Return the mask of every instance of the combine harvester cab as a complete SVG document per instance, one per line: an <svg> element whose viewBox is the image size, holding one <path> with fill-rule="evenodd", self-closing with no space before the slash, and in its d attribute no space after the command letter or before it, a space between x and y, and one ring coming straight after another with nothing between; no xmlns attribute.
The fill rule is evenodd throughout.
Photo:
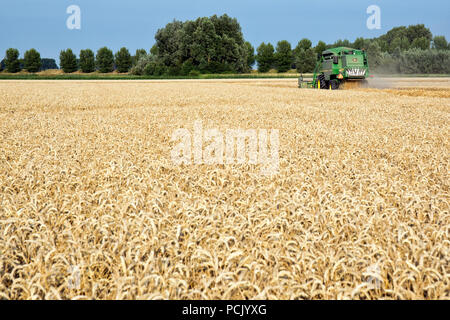
<svg viewBox="0 0 450 320"><path fill-rule="evenodd" d="M303 74L299 79L299 88L305 88L328 89L337 90L346 82L355 82L359 85L363 85L367 82L366 78L369 77L369 69L366 51L344 47L338 47L326 50L320 55L314 71L312 81L303 81Z"/></svg>

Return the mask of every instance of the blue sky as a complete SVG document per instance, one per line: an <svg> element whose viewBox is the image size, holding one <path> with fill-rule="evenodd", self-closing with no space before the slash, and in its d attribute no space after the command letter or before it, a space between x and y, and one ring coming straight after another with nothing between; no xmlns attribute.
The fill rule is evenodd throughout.
<svg viewBox="0 0 450 320"><path fill-rule="evenodd" d="M244 37L256 47L263 41L275 44L279 40L288 40L294 45L302 38L306 37L312 40L314 45L320 40L330 43L338 39L346 38L352 41L358 36L371 37L379 36L395 26L422 23L429 27L434 35L444 35L450 41L450 0L416 0L404 1L382 0L342 0L336 1L292 0L168 0L161 1L148 0L16 0L2 2L0 6L0 57L4 56L6 49L10 47L18 48L23 56L24 51L33 47L40 51L42 57L55 58L59 64L59 50L71 47L77 55L81 49L88 48L95 50L106 45L115 51L124 45L133 52L138 48L149 49L154 43L154 34L158 29L174 19L183 20L204 16L227 14L238 19L241 25ZM381 8L381 30L369 30L366 26L367 17L366 8L373 3ZM66 26L66 21L69 16L65 10L71 5L78 5L81 9L81 30L69 30Z"/></svg>

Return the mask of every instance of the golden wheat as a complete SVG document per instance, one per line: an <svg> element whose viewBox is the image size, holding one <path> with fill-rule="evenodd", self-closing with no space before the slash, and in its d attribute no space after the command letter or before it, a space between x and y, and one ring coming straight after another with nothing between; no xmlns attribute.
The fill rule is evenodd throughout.
<svg viewBox="0 0 450 320"><path fill-rule="evenodd" d="M395 90L362 89L345 91L298 90L295 80L248 81L169 81L128 82L74 81L0 81L0 299L373 299L446 299L450 298L449 131L449 88L434 91L430 97L426 89L412 88L411 96L399 96ZM256 165L173 165L170 156L172 132L180 127L192 130L194 120L202 120L205 128L271 128L280 130L280 168L278 176L261 176Z"/></svg>

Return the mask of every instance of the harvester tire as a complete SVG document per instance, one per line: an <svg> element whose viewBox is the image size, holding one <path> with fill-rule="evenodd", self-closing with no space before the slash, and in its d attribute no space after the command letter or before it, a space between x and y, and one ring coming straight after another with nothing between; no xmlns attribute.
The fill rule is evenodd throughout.
<svg viewBox="0 0 450 320"><path fill-rule="evenodd" d="M329 85L328 81L325 80L325 76L322 74L321 73L318 77L318 79L320 82L320 89L329 89Z"/></svg>
<svg viewBox="0 0 450 320"><path fill-rule="evenodd" d="M338 90L339 88L339 81L335 79L334 79L330 81L331 89L334 90Z"/></svg>

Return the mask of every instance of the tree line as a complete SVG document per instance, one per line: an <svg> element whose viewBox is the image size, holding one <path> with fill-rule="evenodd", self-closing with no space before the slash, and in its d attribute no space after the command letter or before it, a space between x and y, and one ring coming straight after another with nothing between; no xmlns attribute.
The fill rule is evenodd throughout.
<svg viewBox="0 0 450 320"><path fill-rule="evenodd" d="M284 72L292 68L297 69L299 73L313 72L317 59L317 55L330 48L337 47L348 47L366 50L370 67L374 72L393 73L450 73L450 45L444 36L433 36L430 30L422 24L408 26L403 26L394 28L378 38L366 39L361 37L352 42L346 39L337 41L331 44L326 44L320 40L314 48L309 38L300 40L295 48L291 50L291 44L285 40L278 42L275 49L271 43L262 43L257 49L256 61L258 62L258 71L265 72L275 68L278 72Z"/></svg>
<svg viewBox="0 0 450 320"><path fill-rule="evenodd" d="M19 58L19 51L13 48L9 48L6 52L4 59L0 61L0 71L5 70L5 69L9 72L14 73L18 72L24 69L30 72L36 72L51 69L58 69L55 59L45 58L41 58L39 53L35 49L31 49L25 52L24 58Z"/></svg>
<svg viewBox="0 0 450 320"><path fill-rule="evenodd" d="M66 73L71 73L79 70L84 73L90 73L97 70L102 73L109 73L116 70L120 73L125 73L129 71L132 66L133 60L137 58L131 55L128 49L124 47L122 48L114 54L113 51L106 47L103 47L98 50L96 54L90 49L81 50L78 59L71 49L64 50L60 52L60 61L61 69ZM137 55L140 51L142 50L137 50Z"/></svg>
<svg viewBox="0 0 450 320"><path fill-rule="evenodd" d="M403 73L410 74L419 73L423 74L436 73L450 73L450 45L444 36L433 36L429 28L427 28L422 24L416 25L395 27L382 36L372 39L357 38L353 46L356 48L366 48L368 55L370 66L373 71L383 73Z"/></svg>
<svg viewBox="0 0 450 320"><path fill-rule="evenodd" d="M394 28L378 38L366 39L361 37L352 42L346 39L337 41L331 44L320 41L314 46L308 38L301 39L293 49L287 40L278 41L275 47L270 43L261 43L256 49L244 38L238 21L225 14L221 16L215 15L182 22L175 20L158 30L155 36L156 43L148 52L144 49L136 50L135 55L131 55L128 49L124 47L115 53L106 47L100 49L95 53L90 49L81 50L78 59L71 49L60 51L60 67L66 74L79 70L84 73L98 72L107 73L116 70L121 73L130 72L137 75L166 76L193 76L202 73L242 73L251 71L256 61L258 72L266 72L272 70L283 72L295 69L300 73L312 72L316 64L317 56L329 48L341 46L367 50L371 71L387 73L450 73L450 45L444 36L433 36L430 30L422 24ZM19 50L11 48L6 51L6 56L0 66L10 72L19 72L22 68L35 73L43 68L43 63L51 64L51 59L41 59L39 52L32 48L26 52L23 59L19 59Z"/></svg>
<svg viewBox="0 0 450 320"><path fill-rule="evenodd" d="M97 70L103 73L108 73L116 70L121 73L125 73L129 71L134 61L139 59L139 55L145 54L145 49L138 49L135 56L131 56L127 48L122 48L114 54L109 48L103 47L97 51L96 56L91 49L81 50L78 59L71 49L63 50L60 53L60 68L66 73L72 73L79 70L84 73L90 73ZM23 69L33 73L43 70L52 69L59 69L54 59L41 59L40 54L37 50L31 49L25 52L24 59L19 59L19 50L11 48L6 51L6 57L1 63L1 70L5 69L7 72L16 73Z"/></svg>

